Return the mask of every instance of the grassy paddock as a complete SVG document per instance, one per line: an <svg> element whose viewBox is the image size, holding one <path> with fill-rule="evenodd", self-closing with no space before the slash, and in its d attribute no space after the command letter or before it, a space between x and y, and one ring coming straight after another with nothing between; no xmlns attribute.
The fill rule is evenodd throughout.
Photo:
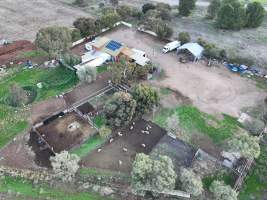
<svg viewBox="0 0 267 200"><path fill-rule="evenodd" d="M49 54L42 50L31 50L33 51L29 51L23 52L17 56L18 58L23 59L29 59L39 57L47 57L48 55Z"/></svg>
<svg viewBox="0 0 267 200"><path fill-rule="evenodd" d="M182 106L174 109L162 109L155 117L153 121L162 127L166 127L168 117L175 115L179 121L181 128L185 130L189 134L196 131L209 136L215 143L220 144L227 139L231 137L238 128L239 124L236 119L228 115L224 115L224 118L221 120L216 119L214 116L204 113L200 111L196 108L191 106Z"/></svg>
<svg viewBox="0 0 267 200"><path fill-rule="evenodd" d="M44 199L65 200L104 200L104 199L108 200L108 198L104 198L99 196L99 195L87 193L88 192L74 192L59 190L48 186L43 184L44 185L33 185L32 182L19 178L15 178L6 176L1 179L0 180L0 192L3 193L14 193L14 198L16 199L26 199L30 198L37 199ZM21 194L16 198L15 198L15 194L17 194L17 193Z"/></svg>
<svg viewBox="0 0 267 200"><path fill-rule="evenodd" d="M100 145L104 143L105 141L106 140L102 138L98 135L94 136L90 138L84 143L79 147L72 150L71 153L78 155L79 157L83 157L85 156L95 149Z"/></svg>

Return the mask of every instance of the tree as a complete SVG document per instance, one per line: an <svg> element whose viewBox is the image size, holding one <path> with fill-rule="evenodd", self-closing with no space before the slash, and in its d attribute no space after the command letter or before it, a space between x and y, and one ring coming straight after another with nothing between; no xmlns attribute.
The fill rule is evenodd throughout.
<svg viewBox="0 0 267 200"><path fill-rule="evenodd" d="M82 36L81 35L80 30L79 30L75 28L76 29L73 29L71 34L72 40L72 42L75 42L81 39Z"/></svg>
<svg viewBox="0 0 267 200"><path fill-rule="evenodd" d="M221 0L212 0L209 6L208 5L207 18L210 19L214 19L216 18L221 5Z"/></svg>
<svg viewBox="0 0 267 200"><path fill-rule="evenodd" d="M107 138L112 132L112 130L110 128L106 127L102 127L101 129L100 127L99 134L101 138Z"/></svg>
<svg viewBox="0 0 267 200"><path fill-rule="evenodd" d="M159 191L159 192L164 190L167 189L174 189L177 176L174 170L174 167L172 161L169 157L165 156L159 156L158 159L153 159L149 156L142 153L141 154L137 154L135 160L133 164L132 175L132 185L136 193L140 195L145 195L145 191L143 189L145 188Z"/></svg>
<svg viewBox="0 0 267 200"><path fill-rule="evenodd" d="M141 115L142 115L150 111L151 111L154 106L159 104L159 96L156 90L150 86L149 85L139 84L135 86L133 90L133 97L135 100L137 105L136 108L136 112Z"/></svg>
<svg viewBox="0 0 267 200"><path fill-rule="evenodd" d="M97 74L96 68L94 67L85 67L80 69L76 72L80 81L90 83L96 80Z"/></svg>
<svg viewBox="0 0 267 200"><path fill-rule="evenodd" d="M224 182L220 181L214 181L211 186L210 189L210 190L213 194L215 198L215 200L237 200L237 196L238 196L237 192L233 190L230 186L224 184Z"/></svg>
<svg viewBox="0 0 267 200"><path fill-rule="evenodd" d="M172 36L173 32L172 28L165 22L161 20L157 19L158 20L154 20L154 22L153 29L160 39L163 39L168 38Z"/></svg>
<svg viewBox="0 0 267 200"><path fill-rule="evenodd" d="M112 6L116 7L114 6L118 6L119 2L119 0L110 0L110 4L111 2Z"/></svg>
<svg viewBox="0 0 267 200"><path fill-rule="evenodd" d="M63 59L65 63L71 67L72 67L81 63L81 59L80 56L75 55L75 54L68 53L63 55L62 54L62 59Z"/></svg>
<svg viewBox="0 0 267 200"><path fill-rule="evenodd" d="M56 153L56 155L54 157L50 157L51 164L54 172L55 177L59 178L60 179L65 182L67 182L72 181L72 180L75 176L79 168L79 164L77 163L81 160L80 159L77 155L73 154L69 154L67 151L63 151L60 153Z"/></svg>
<svg viewBox="0 0 267 200"><path fill-rule="evenodd" d="M118 7L117 7L116 11L120 16L123 20L127 19L133 16L133 12L134 12L132 7L126 5L122 5Z"/></svg>
<svg viewBox="0 0 267 200"><path fill-rule="evenodd" d="M66 27L62 27L52 26L54 27L49 27L40 29L37 34L35 42L36 46L42 49L47 52L50 58L59 58L61 54L67 51L71 47L72 41L71 31L67 28Z"/></svg>
<svg viewBox="0 0 267 200"><path fill-rule="evenodd" d="M101 16L100 20L99 22L101 27L104 28L112 28L116 22L117 23L121 19L117 12L113 11L109 12L107 12Z"/></svg>
<svg viewBox="0 0 267 200"><path fill-rule="evenodd" d="M223 1L217 16L216 23L217 27L224 29L240 30L246 23L246 13L244 7L239 1L240 0L223 0Z"/></svg>
<svg viewBox="0 0 267 200"><path fill-rule="evenodd" d="M265 127L265 123L261 120L257 119L252 119L251 121L249 120L245 121L244 124L245 129L249 131L252 135L256 136L260 136L258 135L263 131Z"/></svg>
<svg viewBox="0 0 267 200"><path fill-rule="evenodd" d="M76 1L72 4L79 6L79 7L83 7L87 6L87 2L84 0L74 0Z"/></svg>
<svg viewBox="0 0 267 200"><path fill-rule="evenodd" d="M228 143L229 150L233 152L237 152L241 153L241 155L247 158L258 158L260 154L260 150L259 139L258 137L250 136L247 132L243 132L245 133L235 135Z"/></svg>
<svg viewBox="0 0 267 200"><path fill-rule="evenodd" d="M192 11L195 7L196 0L180 0L179 3L179 8L178 6L179 12L179 14L183 16L188 16L190 15Z"/></svg>
<svg viewBox="0 0 267 200"><path fill-rule="evenodd" d="M143 5L142 8L142 12L145 14L148 10L152 10L156 9L156 6L154 4L150 3L147 3Z"/></svg>
<svg viewBox="0 0 267 200"><path fill-rule="evenodd" d="M7 99L9 105L16 107L17 107L27 104L28 100L27 90L26 92L23 88L16 84L14 84L10 86L9 91L9 95Z"/></svg>
<svg viewBox="0 0 267 200"><path fill-rule="evenodd" d="M75 28L79 30L82 37L87 37L93 35L94 35L99 32L99 26L96 25L96 21L94 19L90 18L86 18L82 17L83 18L77 18L79 19L75 20L73 24Z"/></svg>
<svg viewBox="0 0 267 200"><path fill-rule="evenodd" d="M246 26L249 27L254 28L259 27L262 23L264 19L266 12L264 8L260 2L252 2L248 4L246 9L247 21Z"/></svg>
<svg viewBox="0 0 267 200"><path fill-rule="evenodd" d="M191 38L188 32L180 32L178 36L178 40L181 42L181 46L182 45L191 41Z"/></svg>
<svg viewBox="0 0 267 200"><path fill-rule="evenodd" d="M132 98L131 94L124 92L116 92L112 97L105 105L104 107L104 111L107 121L108 124L114 127L119 127L125 125L126 125L132 120L135 113L136 105L136 101Z"/></svg>
<svg viewBox="0 0 267 200"><path fill-rule="evenodd" d="M182 168L180 174L180 180L182 184L182 188L187 192L193 195L194 196L199 196L203 191L203 186L201 178L194 173L191 169L188 169Z"/></svg>

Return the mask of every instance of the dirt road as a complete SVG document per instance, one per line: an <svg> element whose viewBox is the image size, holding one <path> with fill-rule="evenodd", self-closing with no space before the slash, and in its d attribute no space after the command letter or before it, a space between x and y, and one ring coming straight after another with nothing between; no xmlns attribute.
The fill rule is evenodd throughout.
<svg viewBox="0 0 267 200"><path fill-rule="evenodd" d="M80 10L64 4L57 0L0 0L0 39L5 38L13 40L22 39L30 40L34 40L36 33L39 29L50 25L67 26L71 26L74 20L79 17L86 16L90 15Z"/></svg>
<svg viewBox="0 0 267 200"><path fill-rule="evenodd" d="M174 53L168 54L162 54L161 49L164 44L149 36L129 29L124 28L106 34L111 38L122 42L126 44L130 47L138 48L146 52L149 58L155 63L162 67L166 71L167 78L158 82L159 81L153 83L157 85L171 88L180 91L185 96L189 97L195 106L206 112L214 114L217 113L226 113L237 117L243 107L252 106L265 98L267 94L266 92L256 87L254 83L228 71L225 67L219 68L210 68L198 63L181 64L177 60L177 58Z"/></svg>

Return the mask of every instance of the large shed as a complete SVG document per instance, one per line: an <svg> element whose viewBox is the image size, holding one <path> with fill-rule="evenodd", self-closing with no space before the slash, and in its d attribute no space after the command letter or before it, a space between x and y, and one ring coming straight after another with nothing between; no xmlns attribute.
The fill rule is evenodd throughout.
<svg viewBox="0 0 267 200"><path fill-rule="evenodd" d="M191 54L194 56L194 61L196 61L200 59L201 59L202 55L203 55L204 49L202 46L197 43L187 43L181 46L177 49L177 53L178 55L181 50L186 50Z"/></svg>

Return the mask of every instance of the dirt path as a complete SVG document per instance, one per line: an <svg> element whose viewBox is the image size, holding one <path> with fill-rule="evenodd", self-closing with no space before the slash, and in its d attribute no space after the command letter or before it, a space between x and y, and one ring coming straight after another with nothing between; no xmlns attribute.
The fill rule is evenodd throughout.
<svg viewBox="0 0 267 200"><path fill-rule="evenodd" d="M13 40L22 39L30 40L34 40L36 33L39 29L50 25L67 26L71 26L74 20L79 17L85 16L89 16L89 14L75 8L62 3L57 0L0 0L0 39L5 38Z"/></svg>
<svg viewBox="0 0 267 200"><path fill-rule="evenodd" d="M111 38L122 42L126 44L130 47L138 48L145 51L150 59L155 63L162 67L165 71L167 76L164 80L154 82L154 84L165 87L169 87L179 91L185 96L189 97L195 106L206 112L214 114L219 113L226 113L237 117L243 107L252 106L263 100L267 94L266 92L256 87L253 82L240 77L241 76L232 73L223 67L221 68L209 68L199 63L180 64L177 60L177 58L174 53L168 54L162 54L161 49L164 44L149 36L129 29L120 29L120 30L107 33L107 36Z"/></svg>

